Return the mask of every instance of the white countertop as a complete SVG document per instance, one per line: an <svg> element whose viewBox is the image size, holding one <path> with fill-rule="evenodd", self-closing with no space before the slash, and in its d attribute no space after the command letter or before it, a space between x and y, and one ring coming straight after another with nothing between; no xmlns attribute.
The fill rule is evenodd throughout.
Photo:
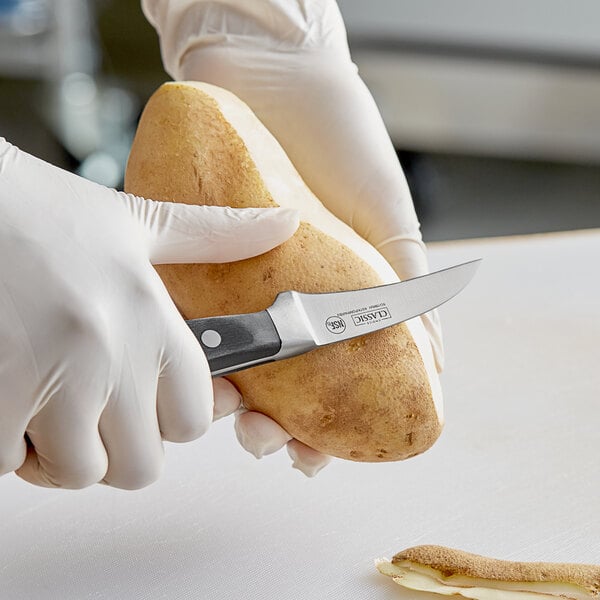
<svg viewBox="0 0 600 600"><path fill-rule="evenodd" d="M381 600L431 598L428 594L408 593L374 570L373 559L422 543L440 544L511 560L600 562L600 279L600 230L576 233L432 244L430 255L433 269L480 256L485 259L473 283L458 297L442 309L448 360L443 378L447 424L439 442L425 454L402 463L358 464L337 460L311 481L290 467L285 452L257 461L242 451L235 441L230 418L216 424L205 437L189 445L167 445L166 473L156 485L133 493L97 486L78 492L34 488L11 475L0 478L0 596L1 600L104 599Z"/></svg>

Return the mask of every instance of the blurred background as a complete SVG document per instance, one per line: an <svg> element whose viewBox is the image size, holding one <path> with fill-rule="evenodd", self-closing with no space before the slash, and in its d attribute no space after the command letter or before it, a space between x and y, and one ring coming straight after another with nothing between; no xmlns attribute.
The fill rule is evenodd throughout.
<svg viewBox="0 0 600 600"><path fill-rule="evenodd" d="M348 29L353 57L379 105L410 184L426 241L600 227L600 3L596 0L506 0L500 3L489 0L338 0ZM147 98L168 76L163 70L155 31L144 19L138 0L0 0L0 135L41 158L109 186L120 187L127 155L139 114Z"/></svg>

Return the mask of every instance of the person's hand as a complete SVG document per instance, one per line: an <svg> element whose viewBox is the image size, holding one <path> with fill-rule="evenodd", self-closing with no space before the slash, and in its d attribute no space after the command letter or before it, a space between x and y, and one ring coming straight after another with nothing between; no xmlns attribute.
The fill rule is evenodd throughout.
<svg viewBox="0 0 600 600"><path fill-rule="evenodd" d="M158 479L163 464L163 440L179 442L193 440L204 433L213 419L213 386L205 354L168 295L152 264L235 261L265 252L286 240L298 227L296 212L279 209L234 209L156 202L111 190L61 170L23 152L0 138L0 474L13 471L29 482L43 486L79 488L98 482L126 489L140 488ZM214 388L214 413L218 416L239 405L239 395L230 383L216 378Z"/></svg>
<svg viewBox="0 0 600 600"><path fill-rule="evenodd" d="M241 0L143 0L143 9L159 33L163 60L167 72L176 79L205 81L226 88L245 101L278 140L309 187L331 212L352 227L387 259L402 280L429 272L423 241L407 183L377 107L351 59L342 18L334 0L307 1L267 0L258 3ZM252 412L238 416L237 431L243 445L258 455L276 450L290 437L264 416ZM328 461L293 440L289 447L298 467L311 474ZM421 317L430 337L438 371L443 367L443 353L440 328L436 312Z"/></svg>

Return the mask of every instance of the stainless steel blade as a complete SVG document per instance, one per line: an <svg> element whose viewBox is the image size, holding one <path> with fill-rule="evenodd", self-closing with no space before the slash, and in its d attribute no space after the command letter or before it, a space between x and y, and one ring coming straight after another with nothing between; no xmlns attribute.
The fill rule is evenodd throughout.
<svg viewBox="0 0 600 600"><path fill-rule="evenodd" d="M268 310L284 344L277 358L293 355L306 350L307 346L320 346L364 335L408 320L436 308L458 294L471 280L481 260L474 260L401 282L353 291L313 294L284 292Z"/></svg>

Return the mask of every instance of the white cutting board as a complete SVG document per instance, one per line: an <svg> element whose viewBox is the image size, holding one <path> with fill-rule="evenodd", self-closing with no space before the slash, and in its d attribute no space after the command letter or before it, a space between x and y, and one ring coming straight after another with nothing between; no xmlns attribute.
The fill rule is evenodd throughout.
<svg viewBox="0 0 600 600"><path fill-rule="evenodd" d="M506 559L600 562L600 268L600 230L581 233L447 243L431 246L430 257L434 269L481 256L485 259L472 285L443 309L448 364L443 376L448 424L439 442L428 453L401 463L368 465L336 460L312 481L292 469L284 452L258 461L241 451L234 438L231 418L217 423L203 439L189 445L168 445L165 474L160 482L144 490L130 493L99 486L78 492L42 489L27 485L11 475L0 478L0 596L1 600L140 599L380 600L430 598L427 594L408 593L375 571L372 560L420 543L442 544Z"/></svg>

